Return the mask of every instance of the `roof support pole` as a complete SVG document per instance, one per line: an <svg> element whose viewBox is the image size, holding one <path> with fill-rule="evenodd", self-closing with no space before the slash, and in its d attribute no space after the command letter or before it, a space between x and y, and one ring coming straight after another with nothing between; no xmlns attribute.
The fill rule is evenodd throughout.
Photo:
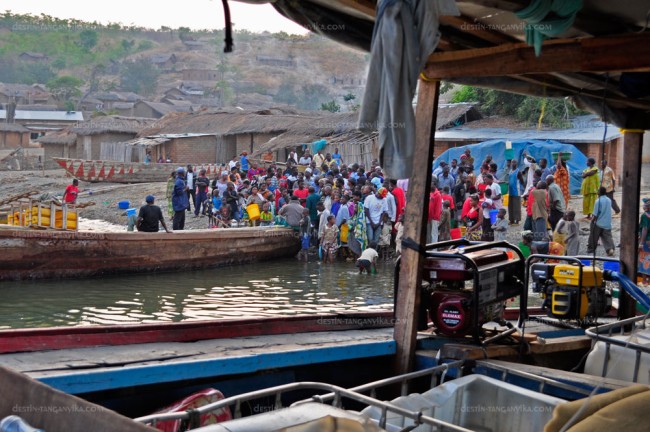
<svg viewBox="0 0 650 432"><path fill-rule="evenodd" d="M404 219L403 239L411 239L420 245L425 246L427 237L428 206L431 178L431 164L433 157L436 120L440 86L440 81L426 80L420 79L419 84L416 113L416 132L412 174L409 181ZM421 272L424 257L415 250L403 247L402 251L400 272L396 296L395 313L396 319L394 337L396 344L396 372L400 374L410 372L414 363L417 332L417 320L420 301Z"/></svg>
<svg viewBox="0 0 650 432"><path fill-rule="evenodd" d="M620 259L625 268L625 274L636 284L638 251L637 244L639 222L641 166L642 158L643 131L623 131L623 146L625 154L623 161L623 170L621 182L622 198L621 212ZM636 301L626 292L622 289L620 293L618 316L620 320L635 316Z"/></svg>

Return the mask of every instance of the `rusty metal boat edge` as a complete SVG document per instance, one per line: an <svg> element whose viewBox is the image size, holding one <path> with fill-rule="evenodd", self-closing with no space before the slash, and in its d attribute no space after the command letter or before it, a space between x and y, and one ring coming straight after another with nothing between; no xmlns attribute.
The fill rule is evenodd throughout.
<svg viewBox="0 0 650 432"><path fill-rule="evenodd" d="M171 233L107 232L83 232L44 230L8 227L0 227L0 280L56 279L158 271L180 271L240 264L292 256L298 252L300 245L295 231L287 228L241 228L179 231Z"/></svg>

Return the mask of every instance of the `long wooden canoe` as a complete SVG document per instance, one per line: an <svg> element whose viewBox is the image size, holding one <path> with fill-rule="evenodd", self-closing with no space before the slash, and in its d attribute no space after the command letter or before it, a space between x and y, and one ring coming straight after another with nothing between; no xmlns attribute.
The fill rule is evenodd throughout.
<svg viewBox="0 0 650 432"><path fill-rule="evenodd" d="M178 231L171 233L107 232L82 232L43 230L0 226L0 280L16 280L50 278L88 277L115 274L158 271L186 270L231 265L291 256L297 253L300 247L299 239L293 229L270 227Z"/></svg>
<svg viewBox="0 0 650 432"><path fill-rule="evenodd" d="M91 160L56 158L52 158L72 176L82 181L93 182L134 183L141 183L165 181L170 177L171 173L178 165L167 163L146 163ZM217 174L221 166L214 164L198 164L194 166L198 169L206 169L206 176L213 177Z"/></svg>

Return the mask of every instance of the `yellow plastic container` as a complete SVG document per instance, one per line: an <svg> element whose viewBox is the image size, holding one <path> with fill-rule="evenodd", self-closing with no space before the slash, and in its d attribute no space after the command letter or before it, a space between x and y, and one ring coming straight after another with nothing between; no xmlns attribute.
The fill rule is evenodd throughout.
<svg viewBox="0 0 650 432"><path fill-rule="evenodd" d="M508 206L509 200L509 196L510 195L506 194L502 196L503 200L503 206Z"/></svg>
<svg viewBox="0 0 650 432"><path fill-rule="evenodd" d="M576 287L580 285L579 276L579 267L575 265L561 264L557 264L554 269L553 276L559 285L575 286ZM589 287L602 286L603 280L603 273L601 269L597 267L595 268L591 266L583 266L582 279L582 287Z"/></svg>
<svg viewBox="0 0 650 432"><path fill-rule="evenodd" d="M246 209L250 221L258 220L260 217L260 212L259 205L254 203L247 206Z"/></svg>

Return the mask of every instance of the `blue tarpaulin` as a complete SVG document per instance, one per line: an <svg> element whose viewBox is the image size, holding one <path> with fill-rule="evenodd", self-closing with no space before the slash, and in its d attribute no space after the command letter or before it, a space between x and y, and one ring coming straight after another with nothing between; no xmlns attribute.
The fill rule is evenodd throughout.
<svg viewBox="0 0 650 432"><path fill-rule="evenodd" d="M555 164L551 153L560 151L573 153L571 159L566 163L571 177L570 194L579 194L582 180L581 173L587 166L587 157L573 145L550 140L517 140L512 142L512 148L514 152L514 157L518 162L520 167L524 167L522 154L524 150L538 161L542 158L546 158L549 162L549 166ZM498 174L504 170L506 163L505 154L506 144L505 140L489 140L481 143L452 148L444 152L434 160L434 169L442 161L450 163L452 159L457 159L460 163L460 157L466 149L470 149L474 162L474 168L478 173L479 165L487 155L492 155L494 162L498 164Z"/></svg>

